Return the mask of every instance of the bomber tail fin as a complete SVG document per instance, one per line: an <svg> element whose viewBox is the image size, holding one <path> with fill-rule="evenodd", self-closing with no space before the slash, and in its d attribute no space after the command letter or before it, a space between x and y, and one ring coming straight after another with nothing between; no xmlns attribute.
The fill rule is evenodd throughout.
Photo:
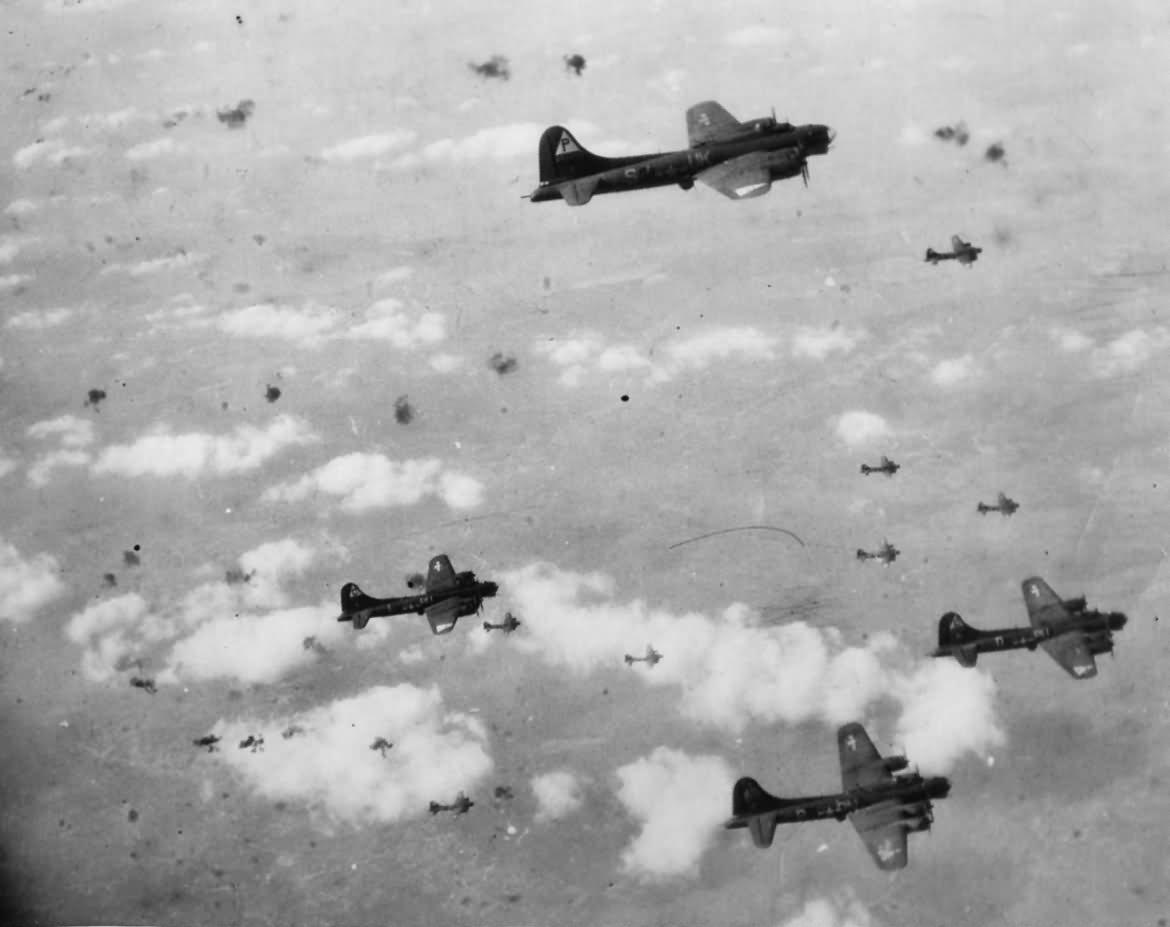
<svg viewBox="0 0 1170 927"><path fill-rule="evenodd" d="M558 125L549 127L542 135L539 144L540 183L559 182L578 178L605 170L607 165L607 160L590 152L580 145L569 130Z"/></svg>
<svg viewBox="0 0 1170 927"><path fill-rule="evenodd" d="M736 782L733 788L733 815L738 816L752 814L772 809L779 803L779 799L765 791L756 780L750 777L743 777Z"/></svg>
<svg viewBox="0 0 1170 927"><path fill-rule="evenodd" d="M756 780L749 777L743 777L736 782L733 788L732 802L734 826L747 826L751 834L753 842L758 848L767 848L772 844L777 821L775 815L767 812L773 811L781 804L781 800L767 793Z"/></svg>
<svg viewBox="0 0 1170 927"><path fill-rule="evenodd" d="M978 636L978 632L966 623L958 613L948 612L940 618L938 631L939 651L935 656L952 655L960 665L970 668L976 665L978 654L974 641Z"/></svg>
<svg viewBox="0 0 1170 927"><path fill-rule="evenodd" d="M925 261L933 263L937 263L939 259L938 253L932 248L927 248L925 256Z"/></svg>
<svg viewBox="0 0 1170 927"><path fill-rule="evenodd" d="M360 630L366 627L370 618L369 609L378 604L377 600L365 594L356 583L349 582L344 585L340 592L340 599L341 613L338 617L338 621L352 621L355 630Z"/></svg>
<svg viewBox="0 0 1170 927"><path fill-rule="evenodd" d="M977 632L963 620L957 612L947 612L939 619L938 636L939 648L958 646L969 643L977 636Z"/></svg>

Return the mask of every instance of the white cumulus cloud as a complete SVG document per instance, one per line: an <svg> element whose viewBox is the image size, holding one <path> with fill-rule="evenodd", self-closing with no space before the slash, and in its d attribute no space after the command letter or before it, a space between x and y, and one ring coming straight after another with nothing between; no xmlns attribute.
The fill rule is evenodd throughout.
<svg viewBox="0 0 1170 927"><path fill-rule="evenodd" d="M838 417L835 427L836 434L842 441L851 447L858 447L891 437L892 431L886 420L880 416L863 410L852 410Z"/></svg>
<svg viewBox="0 0 1170 927"><path fill-rule="evenodd" d="M26 559L16 547L0 538L0 618L19 624L31 620L37 611L65 592L65 586L59 576L60 570L57 560L49 554L42 553Z"/></svg>
<svg viewBox="0 0 1170 927"><path fill-rule="evenodd" d="M838 899L818 898L807 900L799 913L781 923L781 927L873 927L874 921L866 908L850 893L846 893Z"/></svg>
<svg viewBox="0 0 1170 927"><path fill-rule="evenodd" d="M598 333L584 332L565 339L536 341L534 351L562 369L558 381L569 387L578 386L587 374L597 372L609 374L632 370L645 372L647 385L667 382L684 373L702 370L720 361L736 364L767 361L774 358L777 340L751 326L713 328L688 337L674 339L659 347L653 358L629 344L608 345Z"/></svg>
<svg viewBox="0 0 1170 927"><path fill-rule="evenodd" d="M319 495L337 497L344 511L355 513L378 508L413 505L429 495L439 496L448 506L456 509L473 508L481 503L483 488L479 481L468 475L446 469L442 461L436 458L410 459L400 462L393 461L383 455L356 452L335 458L297 480L280 484L265 491L262 500L272 502L293 502Z"/></svg>
<svg viewBox="0 0 1170 927"><path fill-rule="evenodd" d="M899 678L892 692L902 705L902 713L897 725L897 740L904 745L907 756L927 775L948 772L961 756L969 752L981 755L1005 742L1005 736L997 721L994 709L995 682L986 673L959 666L957 662L947 659L924 662L914 671Z"/></svg>
<svg viewBox="0 0 1170 927"><path fill-rule="evenodd" d="M1053 328L1050 333L1052 338L1065 353L1077 353L1088 349L1094 345L1092 339L1077 330L1062 328Z"/></svg>
<svg viewBox="0 0 1170 927"><path fill-rule="evenodd" d="M47 309L38 311L32 310L15 314L9 318L5 324L9 328L28 331L37 331L60 326L73 317L74 311L68 308L60 307L61 308Z"/></svg>
<svg viewBox="0 0 1170 927"><path fill-rule="evenodd" d="M838 725L854 718L887 687L880 656L891 644L885 635L874 635L866 648L845 647L837 629L813 627L803 622L762 627L746 606L734 604L715 617L693 612L679 614L648 606L643 600L615 601L612 579L602 574L581 574L541 563L506 573L502 584L524 618L526 634L515 641L516 648L537 654L547 662L583 674L600 668L620 666L626 653L640 653L649 641L664 657L652 670L640 665L635 671L646 685L675 686L679 691L679 707L684 716L703 723L740 731L751 721L799 723L815 719ZM573 629L589 626L591 632L584 638Z"/></svg>
<svg viewBox="0 0 1170 927"><path fill-rule="evenodd" d="M1134 329L1119 336L1098 348L1093 349L1090 356L1091 369L1096 376L1104 378L1120 376L1134 373L1146 365L1156 351L1163 349L1170 341L1170 332L1163 328L1157 328L1150 332L1139 329Z"/></svg>
<svg viewBox="0 0 1170 927"><path fill-rule="evenodd" d="M327 161L344 162L377 157L410 144L416 139L416 133L410 130L401 129L389 132L373 134L349 139L321 151L321 157Z"/></svg>
<svg viewBox="0 0 1170 927"><path fill-rule="evenodd" d="M333 619L337 610L326 602L304 607L292 605L288 584L303 575L317 559L317 549L290 538L265 543L242 554L233 569L217 581L203 582L180 595L171 594L158 606L133 592L90 605L67 622L66 637L83 648L82 669L89 680L106 681L143 659L163 666L156 680L161 684L224 678L250 684L270 683L318 659L322 648L342 641L345 629Z"/></svg>
<svg viewBox="0 0 1170 927"><path fill-rule="evenodd" d="M180 152L183 148L172 138L168 136L133 146L126 151L125 156L129 161L141 161L152 160L163 156Z"/></svg>
<svg viewBox="0 0 1170 927"><path fill-rule="evenodd" d="M30 425L26 432L29 437L42 440L56 437L64 448L80 448L88 446L94 441L94 426L92 421L69 414L50 420L44 420Z"/></svg>
<svg viewBox="0 0 1170 927"><path fill-rule="evenodd" d="M859 330L850 330L838 325L826 327L801 327L793 337L792 350L794 356L823 360L831 353L835 352L849 354L863 338L865 334Z"/></svg>
<svg viewBox="0 0 1170 927"><path fill-rule="evenodd" d="M228 435L214 435L202 432L172 433L167 428L161 428L129 444L111 446L102 451L93 466L93 472L100 475L112 474L130 476L183 476L191 479L205 474L226 475L254 470L287 447L312 443L318 439L306 423L292 416L281 415L262 428L251 425L239 425Z"/></svg>
<svg viewBox="0 0 1170 927"><path fill-rule="evenodd" d="M451 800L460 790L471 794L493 768L482 723L467 714L445 710L438 687L423 689L405 683L395 686L380 686L302 713L281 718L250 718L218 722L211 730L225 741L215 756L233 768L258 795L270 800L294 800L352 826L385 823L426 816L430 800ZM236 748L236 743L250 735L264 736L264 748L256 752ZM384 751L370 748L379 737L393 745Z"/></svg>
<svg viewBox="0 0 1170 927"><path fill-rule="evenodd" d="M558 770L534 776L531 783L538 805L535 817L536 822L553 821L564 817L578 810L584 801L582 782L576 774L567 770Z"/></svg>
<svg viewBox="0 0 1170 927"><path fill-rule="evenodd" d="M931 371L930 378L935 385L945 388L955 386L974 377L979 371L974 357L970 354L966 354L959 357L945 359L936 364Z"/></svg>
<svg viewBox="0 0 1170 927"><path fill-rule="evenodd" d="M692 756L675 749L660 746L649 755L615 770L620 783L617 796L629 813L640 821L641 830L622 854L623 868L632 874L649 879L696 875L700 857L715 836L727 815L728 799L734 780L730 767L721 757L706 755Z"/></svg>

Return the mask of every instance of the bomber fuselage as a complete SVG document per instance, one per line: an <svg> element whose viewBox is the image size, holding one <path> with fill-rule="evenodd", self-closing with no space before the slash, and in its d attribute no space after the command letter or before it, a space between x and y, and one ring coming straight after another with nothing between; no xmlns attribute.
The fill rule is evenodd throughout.
<svg viewBox="0 0 1170 927"><path fill-rule="evenodd" d="M842 821L855 811L893 801L898 807L891 811L903 817L917 809L921 815L929 814L929 800L945 798L950 791L950 781L944 777L923 778L917 775L909 775L896 779L893 783L870 789L860 788L840 793L791 799L775 799L754 813L737 815L728 820L725 827L731 829L748 827L751 819L762 814L773 816L778 823L794 823L832 818Z"/></svg>
<svg viewBox="0 0 1170 927"><path fill-rule="evenodd" d="M698 174L726 161L757 151L774 152L791 151L790 167L785 167L781 158L772 167L774 178L793 177L801 173L803 158L808 155L821 155L828 152L832 133L827 126L811 124L801 126L750 131L725 141L714 142L687 149L654 154L605 158L605 170L582 176L597 177L598 183L594 195L677 184L689 188ZM565 179L543 183L530 195L533 202L563 199L559 186Z"/></svg>

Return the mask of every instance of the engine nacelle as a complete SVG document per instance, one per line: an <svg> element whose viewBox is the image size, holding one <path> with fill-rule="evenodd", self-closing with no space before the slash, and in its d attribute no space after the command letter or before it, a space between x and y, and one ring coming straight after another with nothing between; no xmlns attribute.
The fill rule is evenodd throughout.
<svg viewBox="0 0 1170 927"><path fill-rule="evenodd" d="M1091 653L1095 655L1112 653L1113 649L1112 635L1108 632L1102 632L1086 636L1086 642Z"/></svg>
<svg viewBox="0 0 1170 927"><path fill-rule="evenodd" d="M804 164L804 157L797 151L793 149L785 149L771 153L765 164L773 181L785 179L800 175Z"/></svg>

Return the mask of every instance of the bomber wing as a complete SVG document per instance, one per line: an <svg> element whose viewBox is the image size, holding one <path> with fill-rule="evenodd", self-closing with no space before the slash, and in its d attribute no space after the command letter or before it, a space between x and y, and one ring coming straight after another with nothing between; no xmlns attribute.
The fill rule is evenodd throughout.
<svg viewBox="0 0 1170 927"><path fill-rule="evenodd" d="M689 147L694 147L718 141L722 138L735 134L740 127L740 122L721 105L714 101L705 101L688 108L686 115Z"/></svg>
<svg viewBox="0 0 1170 927"><path fill-rule="evenodd" d="M736 200L762 195L771 189L771 173L767 165L768 152L751 152L721 163L697 174L697 178L722 194Z"/></svg>
<svg viewBox="0 0 1170 927"><path fill-rule="evenodd" d="M1068 624L1072 617L1063 602L1050 586L1041 577L1030 577L1022 582L1022 590L1031 626L1035 628L1051 628L1058 631L1062 625Z"/></svg>
<svg viewBox="0 0 1170 927"><path fill-rule="evenodd" d="M1083 634L1075 631L1041 642L1043 649L1072 676L1079 679L1090 678L1098 674L1094 656L1088 647Z"/></svg>
<svg viewBox="0 0 1170 927"><path fill-rule="evenodd" d="M426 589L427 593L438 592L456 587L456 575L448 556L444 554L433 557L430 561L426 581Z"/></svg>
<svg viewBox="0 0 1170 927"><path fill-rule="evenodd" d="M1031 625L1035 628L1051 628L1057 635L1041 643L1044 650L1071 675L1076 678L1087 678L1097 675L1096 661L1087 645L1083 634L1079 632L1060 633L1062 627L1072 622L1072 616L1064 603L1049 585L1041 577L1030 577L1022 582L1022 589Z"/></svg>
<svg viewBox="0 0 1170 927"><path fill-rule="evenodd" d="M889 814L887 809L879 805L859 810L850 815L850 820L879 868L887 871L901 869L908 864L908 832L905 826L896 822Z"/></svg>
<svg viewBox="0 0 1170 927"><path fill-rule="evenodd" d="M428 608L425 613L433 633L437 635L449 633L454 629L458 619L461 615L460 601L456 598L446 600Z"/></svg>
<svg viewBox="0 0 1170 927"><path fill-rule="evenodd" d="M843 790L848 792L858 788L871 788L894 781L893 776L861 724L855 722L840 726L838 733L838 741Z"/></svg>

